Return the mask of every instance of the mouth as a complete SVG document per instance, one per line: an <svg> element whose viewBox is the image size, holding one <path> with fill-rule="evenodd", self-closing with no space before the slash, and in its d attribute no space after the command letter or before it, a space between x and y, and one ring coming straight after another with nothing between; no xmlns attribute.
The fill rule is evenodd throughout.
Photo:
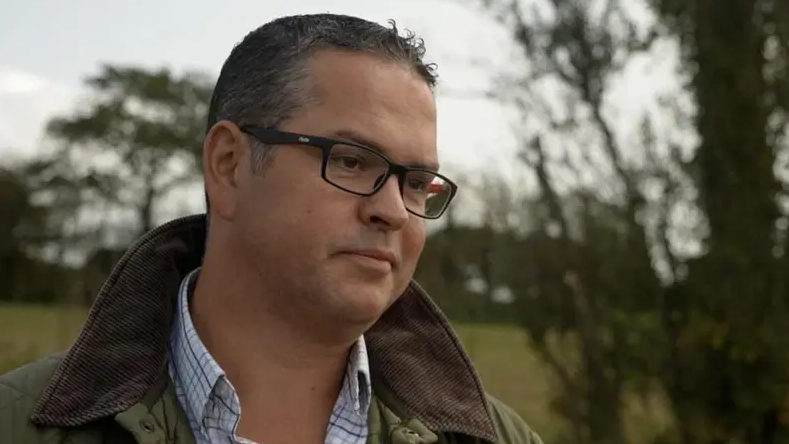
<svg viewBox="0 0 789 444"><path fill-rule="evenodd" d="M365 262L378 268L385 268L389 270L396 268L399 262L396 255L391 251L379 249L361 249L357 250L342 251L341 254L349 256L361 261Z"/></svg>

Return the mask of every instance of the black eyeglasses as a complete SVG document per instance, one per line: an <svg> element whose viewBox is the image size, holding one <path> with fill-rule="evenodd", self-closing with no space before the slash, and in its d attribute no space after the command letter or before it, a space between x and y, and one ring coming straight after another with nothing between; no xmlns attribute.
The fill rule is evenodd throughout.
<svg viewBox="0 0 789 444"><path fill-rule="evenodd" d="M326 182L344 191L361 196L371 196L381 190L390 176L395 175L398 180L399 187L406 209L412 214L427 219L437 219L443 214L456 194L457 185L444 176L428 169L405 166L394 162L372 149L363 145L321 137L304 135L251 125L243 125L240 129L266 145L302 145L320 148L322 152L322 161L321 176Z"/></svg>

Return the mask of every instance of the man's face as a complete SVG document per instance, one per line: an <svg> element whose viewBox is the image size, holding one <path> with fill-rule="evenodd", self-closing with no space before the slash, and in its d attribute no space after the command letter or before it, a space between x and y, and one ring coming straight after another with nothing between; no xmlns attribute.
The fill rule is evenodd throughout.
<svg viewBox="0 0 789 444"><path fill-rule="evenodd" d="M376 195L366 197L354 195L332 186L321 178L321 150L313 146L279 146L262 174L252 174L248 147L239 164L232 221L229 228L233 248L261 279L263 295L249 296L269 298L266 302L309 323L372 324L404 290L412 277L425 241L425 221L407 212L394 175ZM436 117L435 101L431 90L420 77L399 64L369 55L324 50L312 57L309 64L318 100L278 128L283 131L350 141L377 148L395 162L403 164L437 164ZM367 257L382 253L393 255L394 263Z"/></svg>

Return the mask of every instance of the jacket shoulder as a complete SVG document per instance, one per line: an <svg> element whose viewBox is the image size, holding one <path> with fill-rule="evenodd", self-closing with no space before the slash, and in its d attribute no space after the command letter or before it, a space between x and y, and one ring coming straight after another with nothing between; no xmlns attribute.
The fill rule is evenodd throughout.
<svg viewBox="0 0 789 444"><path fill-rule="evenodd" d="M9 372L0 376L0 411L2 411L16 400L23 399L31 399L35 402L40 397L66 353L62 352L46 356Z"/></svg>
<svg viewBox="0 0 789 444"><path fill-rule="evenodd" d="M498 434L500 444L544 444L540 438L512 408L496 398L488 394L487 398L492 418L494 421Z"/></svg>
<svg viewBox="0 0 789 444"><path fill-rule="evenodd" d="M23 444L31 443L48 442L47 433L42 435L33 425L30 421L30 417L37 401L55 372L65 353L56 353L42 358L0 376L0 437L14 437L11 442Z"/></svg>

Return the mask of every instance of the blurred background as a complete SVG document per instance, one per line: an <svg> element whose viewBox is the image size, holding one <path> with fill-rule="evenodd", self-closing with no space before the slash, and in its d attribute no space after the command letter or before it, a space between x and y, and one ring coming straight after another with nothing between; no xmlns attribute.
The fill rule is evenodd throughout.
<svg viewBox="0 0 789 444"><path fill-rule="evenodd" d="M511 404L548 443L604 444L637 443L789 443L789 9L786 0L403 0L397 2L284 0L137 0L133 2L30 0L26 2L4 1L0 21L0 373L71 344L104 278L135 237L170 219L204 210L199 159L207 104L218 70L233 45L254 28L280 15L317 12L347 13L413 30L427 41L427 59L438 63L439 152L447 171L462 187L452 211L433 225L417 276L455 324L489 391Z"/></svg>

